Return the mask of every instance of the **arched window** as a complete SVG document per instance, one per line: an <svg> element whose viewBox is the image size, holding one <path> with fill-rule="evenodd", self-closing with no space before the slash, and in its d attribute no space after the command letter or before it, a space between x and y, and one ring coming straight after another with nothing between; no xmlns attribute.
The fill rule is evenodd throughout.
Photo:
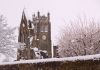
<svg viewBox="0 0 100 70"><path fill-rule="evenodd" d="M48 25L42 25L40 29L41 32L48 32Z"/></svg>
<svg viewBox="0 0 100 70"><path fill-rule="evenodd" d="M25 27L25 24L23 22L22 27Z"/></svg>
<svg viewBox="0 0 100 70"><path fill-rule="evenodd" d="M44 29L44 32L48 32L48 25L46 25Z"/></svg>
<svg viewBox="0 0 100 70"><path fill-rule="evenodd" d="M44 32L44 26L41 26L41 27L40 31L43 32Z"/></svg>

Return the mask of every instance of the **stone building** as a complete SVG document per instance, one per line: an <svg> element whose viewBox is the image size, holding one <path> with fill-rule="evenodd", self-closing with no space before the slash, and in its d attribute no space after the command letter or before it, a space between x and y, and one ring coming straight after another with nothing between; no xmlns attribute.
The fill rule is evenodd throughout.
<svg viewBox="0 0 100 70"><path fill-rule="evenodd" d="M36 54L35 54L33 49L36 48L37 48L42 51L47 51L48 57L51 57L51 26L50 19L50 15L48 12L47 16L42 15L41 17L40 12L37 12L37 16L35 13L32 17L32 20L27 19L24 11L23 11L20 25L19 30L18 42L23 45L21 46L20 44L20 48L18 50L17 56L17 60L24 59L34 59Z"/></svg>

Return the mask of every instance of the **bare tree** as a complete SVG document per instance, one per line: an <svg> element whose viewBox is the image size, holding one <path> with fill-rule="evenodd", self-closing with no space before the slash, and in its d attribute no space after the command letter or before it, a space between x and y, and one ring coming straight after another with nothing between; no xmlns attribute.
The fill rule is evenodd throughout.
<svg viewBox="0 0 100 70"><path fill-rule="evenodd" d="M99 23L94 20L93 18L89 19L85 18L79 18L73 21L71 20L68 27L68 25L64 28L66 29L62 29L62 32L58 41L59 47L58 52L59 50L59 54L61 57L72 56L87 55L93 54L97 54L100 53L100 27Z"/></svg>

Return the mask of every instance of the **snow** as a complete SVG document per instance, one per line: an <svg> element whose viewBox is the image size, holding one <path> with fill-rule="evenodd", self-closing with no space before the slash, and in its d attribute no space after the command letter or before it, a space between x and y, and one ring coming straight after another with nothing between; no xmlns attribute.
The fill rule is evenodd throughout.
<svg viewBox="0 0 100 70"><path fill-rule="evenodd" d="M30 37L30 44L31 46L33 39L33 37L34 36Z"/></svg>
<svg viewBox="0 0 100 70"><path fill-rule="evenodd" d="M30 24L33 26L30 28L29 26L28 29L33 29L32 30L34 29L34 24Z"/></svg>
<svg viewBox="0 0 100 70"><path fill-rule="evenodd" d="M26 46L26 44L24 43L19 42L14 44L15 47L20 49L21 48Z"/></svg>
<svg viewBox="0 0 100 70"><path fill-rule="evenodd" d="M7 65L18 64L31 63L41 63L54 62L60 62L65 61L63 62L67 61L71 61L74 62L80 60L80 61L83 60L99 60L100 58L100 54L96 54L94 55L79 56L72 57L60 58L53 58L41 59L27 60L16 61L10 62L4 62L0 63L0 65Z"/></svg>
<svg viewBox="0 0 100 70"><path fill-rule="evenodd" d="M41 59L41 55L39 49L36 47L32 48L31 48L34 52L35 53L35 57L38 59Z"/></svg>
<svg viewBox="0 0 100 70"><path fill-rule="evenodd" d="M32 23L32 29L34 29L34 25Z"/></svg>
<svg viewBox="0 0 100 70"><path fill-rule="evenodd" d="M48 53L46 52L48 51L44 50L41 52Z"/></svg>
<svg viewBox="0 0 100 70"><path fill-rule="evenodd" d="M6 58L5 55L4 56L1 52L0 54L0 62L3 62L5 59Z"/></svg>
<svg viewBox="0 0 100 70"><path fill-rule="evenodd" d="M37 47L33 47L35 48L31 48L36 52L38 51L38 48Z"/></svg>

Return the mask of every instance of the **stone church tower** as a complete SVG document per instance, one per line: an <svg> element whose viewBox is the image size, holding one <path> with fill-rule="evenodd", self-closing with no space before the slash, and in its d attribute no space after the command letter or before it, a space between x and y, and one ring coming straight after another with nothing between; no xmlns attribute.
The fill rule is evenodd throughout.
<svg viewBox="0 0 100 70"><path fill-rule="evenodd" d="M35 49L35 47L39 49L40 50L47 51L48 55L48 57L51 57L51 26L50 19L50 15L48 12L47 16L43 16L45 15L41 16L39 11L38 13L37 11L37 17L35 14L32 16L32 20L28 20L25 15L24 11L23 10L22 17L20 25L19 30L18 42L24 46L24 47L19 46L21 47L18 49L17 60L24 59L33 59L35 58L35 54L33 50L34 47Z"/></svg>

